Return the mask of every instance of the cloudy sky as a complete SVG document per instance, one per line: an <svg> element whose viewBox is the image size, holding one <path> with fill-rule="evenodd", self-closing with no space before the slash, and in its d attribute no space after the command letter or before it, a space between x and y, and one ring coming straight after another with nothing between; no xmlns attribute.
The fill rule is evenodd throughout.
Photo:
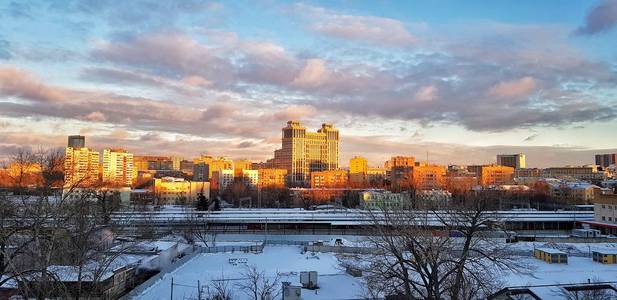
<svg viewBox="0 0 617 300"><path fill-rule="evenodd" d="M526 152L529 166L539 166L593 163L593 153L615 151L617 142L617 0L591 1L325 1L321 2L233 1L226 2L184 1L0 1L0 157L22 146L65 146L67 134L86 134L88 146L98 149L119 145L138 154L171 154L189 157L204 153L257 160L268 159L280 144L280 129L288 119L298 119L313 131L323 122L333 122L341 131L342 165L353 155L365 155L374 166L394 154L406 154L441 163L484 163L492 161L498 152Z"/></svg>

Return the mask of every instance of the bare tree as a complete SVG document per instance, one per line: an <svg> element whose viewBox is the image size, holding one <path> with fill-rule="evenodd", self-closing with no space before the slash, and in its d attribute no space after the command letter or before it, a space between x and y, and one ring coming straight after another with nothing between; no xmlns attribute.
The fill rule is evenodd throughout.
<svg viewBox="0 0 617 300"><path fill-rule="evenodd" d="M211 281L208 287L207 300L229 300L233 299L233 291L232 286L230 280L225 277L223 273L219 278Z"/></svg>
<svg viewBox="0 0 617 300"><path fill-rule="evenodd" d="M280 277L278 274L271 278L267 277L264 270L258 270L256 266L247 266L242 275L244 279L236 284L236 288L246 294L251 300L267 300L276 298L281 294L280 283Z"/></svg>
<svg viewBox="0 0 617 300"><path fill-rule="evenodd" d="M217 233L209 227L208 223L209 215L209 211L196 211L192 208L185 206L184 211L186 224L182 227L181 232L182 237L190 244L194 244L197 242L202 243L204 247L213 247L216 241Z"/></svg>
<svg viewBox="0 0 617 300"><path fill-rule="evenodd" d="M497 224L494 215L486 209L488 200L477 197L464 202L452 204L448 210L424 210L416 211L384 207L378 212L368 212L372 222L373 233L370 240L375 250L364 267L367 289L386 295L399 295L407 299L473 299L486 297L500 285L498 276L501 272L508 271L523 272L526 266L519 262L507 248L504 242L489 238L484 232Z"/></svg>

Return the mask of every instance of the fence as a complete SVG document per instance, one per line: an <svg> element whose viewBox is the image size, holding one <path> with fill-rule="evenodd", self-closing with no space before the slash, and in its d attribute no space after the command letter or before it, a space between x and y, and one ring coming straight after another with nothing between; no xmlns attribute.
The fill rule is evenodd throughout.
<svg viewBox="0 0 617 300"><path fill-rule="evenodd" d="M189 254L184 256L172 264L165 267L160 270L160 272L150 278L141 284L125 295L120 298L122 300L126 300L131 299L139 295L147 289L158 282L162 278L167 274L172 272L180 267L201 253L202 253L198 247L194 247L193 252Z"/></svg>
<svg viewBox="0 0 617 300"><path fill-rule="evenodd" d="M263 243L258 245L238 246L235 245L221 246L204 247L201 249L201 253L212 253L233 252L256 253L260 253L263 252L263 247L264 247Z"/></svg>
<svg viewBox="0 0 617 300"><path fill-rule="evenodd" d="M336 246L325 245L307 245L304 247L304 251L313 252L330 252L339 253L360 254L371 254L377 251L375 248L363 247Z"/></svg>

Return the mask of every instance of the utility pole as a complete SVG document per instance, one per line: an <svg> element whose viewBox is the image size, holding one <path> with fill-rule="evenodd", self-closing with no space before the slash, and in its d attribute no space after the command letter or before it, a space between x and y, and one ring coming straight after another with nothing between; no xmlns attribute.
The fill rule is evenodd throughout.
<svg viewBox="0 0 617 300"><path fill-rule="evenodd" d="M173 300L173 294L174 284L174 280L172 276L171 281L171 289L170 296L170 300Z"/></svg>

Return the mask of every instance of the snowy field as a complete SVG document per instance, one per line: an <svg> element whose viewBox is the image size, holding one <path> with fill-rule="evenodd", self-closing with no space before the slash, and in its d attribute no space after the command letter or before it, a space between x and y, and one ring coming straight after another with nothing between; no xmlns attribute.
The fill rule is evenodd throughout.
<svg viewBox="0 0 617 300"><path fill-rule="evenodd" d="M333 253L301 253L301 248L297 246L266 246L263 253L258 254L237 252L229 253L200 254L173 272L164 275L162 279L139 295L136 299L170 299L172 277L174 281L173 299L197 299L198 279L202 287L212 280L224 278L232 282L231 287L242 279L242 275L247 266L255 266L272 278L279 273L281 281L289 281L293 285L299 285L299 272L304 271L317 271L319 275L318 281L320 288L316 291L302 289L302 299L363 299L362 279L350 276L340 267L338 258ZM594 263L590 257L570 257L568 264L550 264L524 255L521 260L532 266L529 274L518 274L504 273L502 276L505 286L520 286L565 283L580 283L590 281L615 281L617 277L617 265ZM562 248L575 250L573 252L585 253L590 249L615 249L616 244L606 243L604 244L562 244ZM547 245L544 243L519 243L512 246L516 248L528 250ZM561 299L554 292L548 289L536 289L546 299ZM241 291L234 290L233 299L247 299ZM203 290L208 291L206 286Z"/></svg>

